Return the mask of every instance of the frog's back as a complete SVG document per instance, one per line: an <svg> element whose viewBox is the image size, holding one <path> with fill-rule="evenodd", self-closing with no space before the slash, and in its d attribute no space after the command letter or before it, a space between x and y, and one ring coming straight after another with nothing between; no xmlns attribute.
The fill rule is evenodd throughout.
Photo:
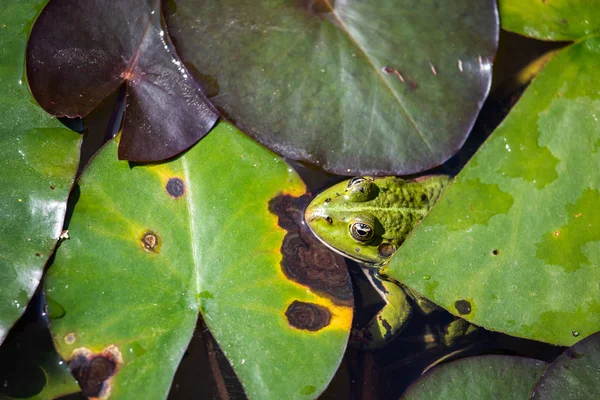
<svg viewBox="0 0 600 400"><path fill-rule="evenodd" d="M443 190L450 180L449 176L439 175L434 175L411 180L406 180L396 177L372 178L379 189L379 194L371 201L373 210L378 210L377 216L384 230L383 237L392 240L396 244L400 244L408 234L427 213L439 197Z"/></svg>

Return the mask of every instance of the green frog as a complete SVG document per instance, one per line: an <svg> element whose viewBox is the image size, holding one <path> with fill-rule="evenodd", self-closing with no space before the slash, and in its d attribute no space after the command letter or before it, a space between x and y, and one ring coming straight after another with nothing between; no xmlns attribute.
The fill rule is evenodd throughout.
<svg viewBox="0 0 600 400"><path fill-rule="evenodd" d="M317 238L332 250L359 263L367 278L386 303L364 329L353 332L353 342L368 348L382 347L399 333L406 324L412 312L411 300L425 313L429 313L438 307L407 287L382 279L377 271L389 260L411 231L429 211L450 181L450 177L443 175L433 175L406 181L398 177L357 177L339 183L325 190L314 198L305 211L305 221ZM463 323L447 328L451 335L461 334L465 328Z"/></svg>

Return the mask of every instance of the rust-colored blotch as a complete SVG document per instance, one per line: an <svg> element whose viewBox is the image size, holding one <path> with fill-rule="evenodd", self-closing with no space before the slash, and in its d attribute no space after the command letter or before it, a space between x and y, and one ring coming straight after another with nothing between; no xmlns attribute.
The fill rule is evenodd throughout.
<svg viewBox="0 0 600 400"><path fill-rule="evenodd" d="M108 398L110 394L110 380L118 370L119 365L122 364L122 357L120 352L116 346L111 345L106 348L99 354L95 354L86 348L79 348L74 350L68 364L70 370L72 374L78 382L82 390L82 394L90 398Z"/></svg>
<svg viewBox="0 0 600 400"><path fill-rule="evenodd" d="M155 233L151 231L146 231L143 235L141 239L141 244L144 249L149 252L158 253L160 246L160 241L159 236Z"/></svg>
<svg viewBox="0 0 600 400"><path fill-rule="evenodd" d="M294 300L288 307L285 313L289 323L293 327L299 329L311 331L318 331L329 325L331 321L331 312L326 308L320 305Z"/></svg>

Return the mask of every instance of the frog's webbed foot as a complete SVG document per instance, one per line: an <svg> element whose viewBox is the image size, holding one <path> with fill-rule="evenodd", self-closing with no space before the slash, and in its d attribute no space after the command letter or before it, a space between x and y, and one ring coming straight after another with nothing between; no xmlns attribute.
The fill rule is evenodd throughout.
<svg viewBox="0 0 600 400"><path fill-rule="evenodd" d="M351 343L358 347L369 349L374 349L381 348L398 335L405 326L410 317L412 310L412 306L407 295L401 287L392 282L382 280L378 275L375 268L362 267L363 272L369 281L385 302L385 304L382 308L367 324L363 329L353 329L351 337Z"/></svg>

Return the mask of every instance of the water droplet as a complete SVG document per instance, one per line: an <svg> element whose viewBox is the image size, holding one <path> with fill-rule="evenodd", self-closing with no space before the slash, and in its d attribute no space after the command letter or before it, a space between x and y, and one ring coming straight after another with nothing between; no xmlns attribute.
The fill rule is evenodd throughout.
<svg viewBox="0 0 600 400"><path fill-rule="evenodd" d="M46 305L48 318L52 320L53 319L59 319L64 317L66 313L66 311L64 307L53 299L50 296L46 295Z"/></svg>

